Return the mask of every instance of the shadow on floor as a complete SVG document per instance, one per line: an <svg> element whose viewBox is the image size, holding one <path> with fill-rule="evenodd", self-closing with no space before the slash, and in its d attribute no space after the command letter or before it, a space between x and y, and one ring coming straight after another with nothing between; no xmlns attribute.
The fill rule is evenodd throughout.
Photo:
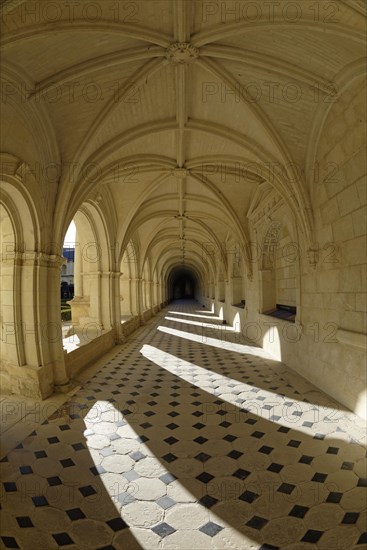
<svg viewBox="0 0 367 550"><path fill-rule="evenodd" d="M74 398L1 462L3 477L2 510L3 542L7 548L44 549L61 547L84 549L186 548L184 540L203 548L258 547L265 549L310 547L316 545L324 550L358 548L367 541L362 533L365 520L366 450L349 435L350 419L338 413L338 418L316 418L313 406L298 397L296 385L281 396L267 386L273 384L269 360L246 361L243 356L199 345L156 329L163 324L173 326L159 318L137 331L115 358L108 363L78 392Z"/></svg>

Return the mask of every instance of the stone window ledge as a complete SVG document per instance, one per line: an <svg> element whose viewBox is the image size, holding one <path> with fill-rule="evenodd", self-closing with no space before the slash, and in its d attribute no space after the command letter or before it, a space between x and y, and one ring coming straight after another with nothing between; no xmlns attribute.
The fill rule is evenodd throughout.
<svg viewBox="0 0 367 550"><path fill-rule="evenodd" d="M363 333L358 333L343 329L337 329L337 338L338 342L344 344L348 345L362 349L367 349L367 335Z"/></svg>

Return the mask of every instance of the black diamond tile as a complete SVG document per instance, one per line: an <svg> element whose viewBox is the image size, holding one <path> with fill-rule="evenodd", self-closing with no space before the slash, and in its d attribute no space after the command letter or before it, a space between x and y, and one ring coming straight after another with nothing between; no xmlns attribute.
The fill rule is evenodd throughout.
<svg viewBox="0 0 367 550"><path fill-rule="evenodd" d="M69 516L70 520L74 521L85 518L86 517L82 510L79 508L73 508L75 509L70 509L66 511L67 515Z"/></svg>
<svg viewBox="0 0 367 550"><path fill-rule="evenodd" d="M252 472L247 471L243 469L237 469L232 475L237 478L243 480L247 478L250 474Z"/></svg>
<svg viewBox="0 0 367 550"><path fill-rule="evenodd" d="M139 425L144 429L147 429L152 426L149 422L146 422Z"/></svg>
<svg viewBox="0 0 367 550"><path fill-rule="evenodd" d="M225 436L224 435L223 440L229 441L227 442L232 442L236 440L237 438L237 436L234 436L229 434Z"/></svg>
<svg viewBox="0 0 367 550"><path fill-rule="evenodd" d="M251 437L258 438L258 439L262 438L265 434L264 432L256 431L251 434Z"/></svg>
<svg viewBox="0 0 367 550"><path fill-rule="evenodd" d="M289 513L288 515L291 516L296 517L301 519L305 517L306 514L309 510L309 508L304 506L296 505L295 505Z"/></svg>
<svg viewBox="0 0 367 550"><path fill-rule="evenodd" d="M79 451L85 449L85 447L83 443L74 443L76 444L72 444L72 448L76 451Z"/></svg>
<svg viewBox="0 0 367 550"><path fill-rule="evenodd" d="M117 517L107 521L107 525L115 532L120 531L128 527L128 526L123 520L121 517Z"/></svg>
<svg viewBox="0 0 367 550"><path fill-rule="evenodd" d="M232 450L226 455L229 457L236 460L243 455L243 453L237 450Z"/></svg>
<svg viewBox="0 0 367 550"><path fill-rule="evenodd" d="M15 492L17 491L17 487L15 482L4 482L3 485L6 492Z"/></svg>
<svg viewBox="0 0 367 550"><path fill-rule="evenodd" d="M41 450L42 451L38 451L34 452L35 457L38 459L47 457L47 453L45 451Z"/></svg>
<svg viewBox="0 0 367 550"><path fill-rule="evenodd" d="M274 449L271 447L267 446L263 446L257 451L262 453L265 454L270 454Z"/></svg>
<svg viewBox="0 0 367 550"><path fill-rule="evenodd" d="M118 495L118 501L124 506L133 502L136 500L134 496L131 493L127 492L123 492Z"/></svg>
<svg viewBox="0 0 367 550"><path fill-rule="evenodd" d="M267 470L275 473L279 473L283 468L284 466L280 464L276 463L271 463L267 469Z"/></svg>
<svg viewBox="0 0 367 550"><path fill-rule="evenodd" d="M301 443L300 441L294 440L290 440L287 445L288 446L296 448L298 448Z"/></svg>
<svg viewBox="0 0 367 550"><path fill-rule="evenodd" d="M196 475L196 479L197 479L203 483L209 483L213 478L214 480L214 476L206 472L204 472L197 476Z"/></svg>
<svg viewBox="0 0 367 550"><path fill-rule="evenodd" d="M268 520L262 517L254 515L247 523L245 524L254 529L261 530L268 522Z"/></svg>
<svg viewBox="0 0 367 550"><path fill-rule="evenodd" d="M310 464L311 464L314 457L306 455L302 455L299 461L299 463Z"/></svg>
<svg viewBox="0 0 367 550"><path fill-rule="evenodd" d="M199 411L196 411L192 413L193 416L198 417L203 416L204 413L203 413Z"/></svg>
<svg viewBox="0 0 367 550"><path fill-rule="evenodd" d="M75 464L72 459L68 458L66 459L64 459L60 460L61 465L65 468L71 467L75 465Z"/></svg>
<svg viewBox="0 0 367 550"><path fill-rule="evenodd" d="M65 532L61 532L63 533L57 533L52 535L55 540L59 546L65 546L69 545L74 544L74 542L70 536Z"/></svg>
<svg viewBox="0 0 367 550"><path fill-rule="evenodd" d="M363 532L357 542L357 545L363 544L367 544L367 532Z"/></svg>
<svg viewBox="0 0 367 550"><path fill-rule="evenodd" d="M69 425L67 424L63 424L65 425L60 425L59 428L61 431L66 431L71 429Z"/></svg>
<svg viewBox="0 0 367 550"><path fill-rule="evenodd" d="M249 418L251 419L247 419L245 422L246 424L253 425L257 423L257 420L253 419Z"/></svg>
<svg viewBox="0 0 367 550"><path fill-rule="evenodd" d="M218 534L222 529L223 531L223 527L213 522L210 521L198 529L208 536L213 537Z"/></svg>
<svg viewBox="0 0 367 550"><path fill-rule="evenodd" d="M34 526L32 522L30 517L26 516L18 516L20 517L16 517L18 524L21 528L29 528Z"/></svg>
<svg viewBox="0 0 367 550"><path fill-rule="evenodd" d="M166 426L166 427L171 430L177 429L179 427L178 425L174 423L171 423Z"/></svg>
<svg viewBox="0 0 367 550"><path fill-rule="evenodd" d="M287 483L282 483L277 490L279 492L286 494L291 494L295 488L295 485Z"/></svg>
<svg viewBox="0 0 367 550"><path fill-rule="evenodd" d="M49 504L47 498L43 496L35 496L31 498L33 502L36 507L48 506Z"/></svg>
<svg viewBox="0 0 367 550"><path fill-rule="evenodd" d="M198 461L205 462L210 458L211 458L211 456L207 454L202 452L195 456L194 458L198 460Z"/></svg>
<svg viewBox="0 0 367 550"><path fill-rule="evenodd" d="M105 468L101 465L96 465L92 467L91 466L90 470L93 475L98 475L102 474L106 472Z"/></svg>
<svg viewBox="0 0 367 550"><path fill-rule="evenodd" d="M332 454L334 455L338 454L339 448L335 447L329 447L326 452L328 454Z"/></svg>
<svg viewBox="0 0 367 550"><path fill-rule="evenodd" d="M79 488L79 490L84 497L87 497L97 493L97 491L90 485L86 486L84 486Z"/></svg>
<svg viewBox="0 0 367 550"><path fill-rule="evenodd" d="M307 531L301 540L301 541L305 542L314 543L318 542L321 537L323 533L323 531L312 530L312 529Z"/></svg>
<svg viewBox="0 0 367 550"><path fill-rule="evenodd" d="M176 460L177 458L178 457L171 453L168 453L162 457L166 462L170 463Z"/></svg>
<svg viewBox="0 0 367 550"><path fill-rule="evenodd" d="M23 475L27 475L33 473L31 466L21 466L20 468L19 466L20 473Z"/></svg>
<svg viewBox="0 0 367 550"><path fill-rule="evenodd" d="M179 440L173 437L169 437L163 440L170 445L172 445L179 441Z"/></svg>
<svg viewBox="0 0 367 550"><path fill-rule="evenodd" d="M356 523L358 519L360 514L355 512L346 512L344 516L342 522L344 524L354 524Z"/></svg>
<svg viewBox="0 0 367 550"><path fill-rule="evenodd" d="M164 522L160 524L159 524L152 528L153 533L154 532L162 538L163 538L175 532L176 530L168 524Z"/></svg>
<svg viewBox="0 0 367 550"><path fill-rule="evenodd" d="M354 464L355 463L351 462L344 461L341 466L341 469L344 470L353 470Z"/></svg>
<svg viewBox="0 0 367 550"><path fill-rule="evenodd" d="M176 504L176 502L171 498L167 496L163 496L157 500L157 503L163 510L167 510Z"/></svg>
<svg viewBox="0 0 367 550"><path fill-rule="evenodd" d="M334 503L336 504L340 502L343 495L343 493L337 492L330 492L325 502Z"/></svg>
<svg viewBox="0 0 367 550"><path fill-rule="evenodd" d="M105 447L99 451L101 455L105 457L109 456L113 454L113 452L112 448L109 447Z"/></svg>
<svg viewBox="0 0 367 550"><path fill-rule="evenodd" d="M55 486L62 485L62 483L61 479L57 476L52 476L54 477L48 477L47 480L49 486Z"/></svg>
<svg viewBox="0 0 367 550"><path fill-rule="evenodd" d="M241 494L238 498L243 501L246 502L250 503L250 504L254 502L259 496L258 494L251 491L246 490L245 492Z"/></svg>
<svg viewBox="0 0 367 550"><path fill-rule="evenodd" d="M145 455L139 451L138 451L131 453L129 456L136 462L140 461L141 460L147 456Z"/></svg>
<svg viewBox="0 0 367 550"><path fill-rule="evenodd" d="M367 478L359 478L357 485L357 486L362 487L367 487Z"/></svg>
<svg viewBox="0 0 367 550"><path fill-rule="evenodd" d="M159 477L159 479L166 484L169 485L169 484L177 479L173 474L167 473L163 475Z"/></svg>
<svg viewBox="0 0 367 550"><path fill-rule="evenodd" d="M287 428L283 426L281 426L277 431L281 433L288 433L290 430L290 428Z"/></svg>
<svg viewBox="0 0 367 550"><path fill-rule="evenodd" d="M51 437L47 438L49 443L51 444L55 444L59 442L60 440L55 436L56 437Z"/></svg>
<svg viewBox="0 0 367 550"><path fill-rule="evenodd" d="M16 539L13 537L1 536L1 539L4 544L5 548L13 548L18 549L20 548L17 543Z"/></svg>
<svg viewBox="0 0 367 550"><path fill-rule="evenodd" d="M195 437L194 441L199 444L201 445L202 444L209 440L208 439L204 437L200 436L196 438Z"/></svg>
<svg viewBox="0 0 367 550"><path fill-rule="evenodd" d="M317 472L313 477L312 480L313 481L321 483L325 482L325 481L328 476L328 474L322 473Z"/></svg>
<svg viewBox="0 0 367 550"><path fill-rule="evenodd" d="M224 421L220 423L219 426L226 428L232 425L232 423L227 421Z"/></svg>
<svg viewBox="0 0 367 550"><path fill-rule="evenodd" d="M205 427L205 425L201 423L197 423L193 425L194 428L199 430Z"/></svg>
<svg viewBox="0 0 367 550"><path fill-rule="evenodd" d="M218 499L215 498L209 495L204 495L199 501L202 505L209 509L213 506L218 502Z"/></svg>
<svg viewBox="0 0 367 550"><path fill-rule="evenodd" d="M131 470L129 471L124 473L123 475L128 481L132 481L139 478L141 476L138 473L133 470Z"/></svg>

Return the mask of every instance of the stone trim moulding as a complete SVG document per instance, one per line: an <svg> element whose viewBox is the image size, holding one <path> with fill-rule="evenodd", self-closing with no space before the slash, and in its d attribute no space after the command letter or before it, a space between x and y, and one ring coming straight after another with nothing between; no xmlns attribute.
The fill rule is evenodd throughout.
<svg viewBox="0 0 367 550"><path fill-rule="evenodd" d="M367 335L363 333L358 333L343 329L337 329L337 339L339 343L362 349L367 349Z"/></svg>
<svg viewBox="0 0 367 550"><path fill-rule="evenodd" d="M61 269L61 267L67 263L67 259L61 256L55 255L51 255L43 252L31 251L27 251L23 252L19 251L10 251L4 253L1 258L1 263L14 264L21 266L35 266L51 268L56 268Z"/></svg>

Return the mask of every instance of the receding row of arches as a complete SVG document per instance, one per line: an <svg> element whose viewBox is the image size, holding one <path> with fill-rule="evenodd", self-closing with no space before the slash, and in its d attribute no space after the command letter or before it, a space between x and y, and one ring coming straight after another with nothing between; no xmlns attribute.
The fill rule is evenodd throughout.
<svg viewBox="0 0 367 550"><path fill-rule="evenodd" d="M56 243L42 243L41 219L19 173L14 172L12 176L3 177L1 200L1 293L2 366L1 373L3 386L10 391L45 397L56 388L68 387L69 381L85 363L106 351L117 342L122 342L127 335L173 299L194 298L211 307L222 304L220 314L230 322L240 318L242 326L246 321L249 304L258 308L259 312L269 313L280 305L298 307L297 288L297 255L284 255L287 245L294 244L296 236L289 234L294 228L279 221L271 221L261 236L261 254L256 260L256 274L259 278L261 291L259 304L251 288L254 270L243 244L231 238L225 243L201 242L201 255L194 248L186 260L179 246L175 249L175 239L166 234L167 243L159 255L152 254L153 247L162 243L153 239L142 255L138 239L130 238L121 249L114 239L114 220L107 200L98 193L82 204L73 217L76 229L74 264L74 296L69 302L71 309L71 321L67 331L63 330L60 314L60 273L65 260L62 256L62 246ZM84 347L92 342L96 343L91 358Z"/></svg>

